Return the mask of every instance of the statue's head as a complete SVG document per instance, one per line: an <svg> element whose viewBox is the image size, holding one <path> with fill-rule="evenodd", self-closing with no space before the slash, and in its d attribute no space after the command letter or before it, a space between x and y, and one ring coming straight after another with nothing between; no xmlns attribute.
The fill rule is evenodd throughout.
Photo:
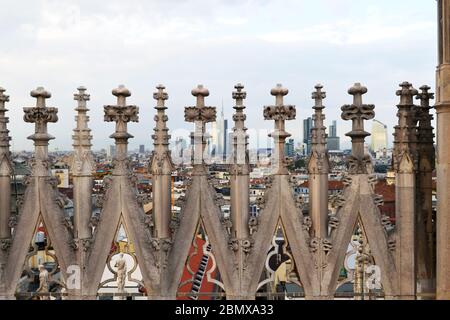
<svg viewBox="0 0 450 320"><path fill-rule="evenodd" d="M38 269L39 267L39 271L44 271L45 269L44 265L40 264L42 265L39 265Z"/></svg>

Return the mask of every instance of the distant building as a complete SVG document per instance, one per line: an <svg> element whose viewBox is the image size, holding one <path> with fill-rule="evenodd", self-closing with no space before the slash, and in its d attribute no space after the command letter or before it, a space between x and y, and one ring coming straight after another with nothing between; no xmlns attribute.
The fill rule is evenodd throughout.
<svg viewBox="0 0 450 320"><path fill-rule="evenodd" d="M139 153L141 154L145 154L145 145L140 145L139 148Z"/></svg>
<svg viewBox="0 0 450 320"><path fill-rule="evenodd" d="M229 151L228 148L228 139L229 141L228 132L228 120L224 119L223 107L220 115L215 122L212 123L211 131L211 135L210 148L209 150L211 155L214 156L225 158Z"/></svg>
<svg viewBox="0 0 450 320"><path fill-rule="evenodd" d="M330 151L339 151L340 149L340 137L337 136L337 122L335 119L330 127L329 125L329 133L327 141L327 149Z"/></svg>
<svg viewBox="0 0 450 320"><path fill-rule="evenodd" d="M287 157L293 157L295 155L294 140L295 139L290 139L286 142L285 147L285 153Z"/></svg>
<svg viewBox="0 0 450 320"><path fill-rule="evenodd" d="M180 158L184 158L185 152L185 151L187 148L187 141L182 137L177 137L175 141L175 147L174 157Z"/></svg>
<svg viewBox="0 0 450 320"><path fill-rule="evenodd" d="M308 118L303 120L303 142L306 146L306 154L304 155L309 155L311 152L312 141L311 140L311 130L313 126L313 122L311 117Z"/></svg>
<svg viewBox="0 0 450 320"><path fill-rule="evenodd" d="M116 154L116 147L114 145L110 145L110 147L109 145L106 151L106 155L108 160L112 160L112 158L114 158Z"/></svg>
<svg viewBox="0 0 450 320"><path fill-rule="evenodd" d="M388 139L387 126L384 124L377 120L373 120L371 136L371 143L370 150L374 153L387 149Z"/></svg>

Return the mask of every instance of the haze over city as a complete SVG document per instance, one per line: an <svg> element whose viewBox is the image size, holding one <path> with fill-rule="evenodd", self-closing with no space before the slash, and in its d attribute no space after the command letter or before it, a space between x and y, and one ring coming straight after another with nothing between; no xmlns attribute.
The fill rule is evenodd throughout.
<svg viewBox="0 0 450 320"><path fill-rule="evenodd" d="M311 95L316 83L322 83L327 94L325 102L326 126L336 119L342 148L350 148L349 139L343 135L350 130L350 123L340 120L340 107L352 101L346 90L357 81L369 88L364 102L376 104L376 119L388 125L390 145L392 141L392 128L397 120L394 116L399 98L394 94L398 84L405 80L411 81L416 88L426 83L433 87L435 82L436 48L435 7L424 0L408 1L367 0L360 2L346 0L298 1L239 1L104 1L17 1L1 0L0 20L3 44L0 52L2 86L8 88L13 151L32 150L32 142L25 138L33 132L33 126L22 121L22 107L35 104L28 92L41 85L54 94L47 104L59 107L59 123L49 125L49 132L56 137L49 149L70 150L76 103L72 97L79 85L85 85L92 97L89 103L95 149L105 148L114 142L107 137L114 131L114 125L103 123L103 105L115 103L111 90L123 82L133 93L128 103L140 106L140 121L130 125L129 131L136 137L129 142L131 150L142 144L150 147L155 103L151 96L156 84L164 83L169 94L167 111L172 138L189 133L193 128L180 117L184 107L195 102L189 91L201 82L211 91L206 104L221 108L223 103L225 118L231 119L233 102L231 93L236 82L244 83L247 93L247 128L264 131L259 135L265 139L274 124L263 120L263 106L274 103L269 91L277 83L281 83L290 90L285 102L297 105L297 120L287 122L287 129L298 143L302 138L302 120L313 114ZM256 147L257 135L250 134L250 147Z"/></svg>

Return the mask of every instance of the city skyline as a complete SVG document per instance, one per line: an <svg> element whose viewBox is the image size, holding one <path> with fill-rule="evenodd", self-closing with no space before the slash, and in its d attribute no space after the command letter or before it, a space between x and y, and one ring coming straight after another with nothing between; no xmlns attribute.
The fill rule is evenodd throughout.
<svg viewBox="0 0 450 320"><path fill-rule="evenodd" d="M151 144L154 112L153 87L163 82L169 95L167 103L168 126L174 137L181 131L187 136L193 128L178 116L183 107L195 102L189 91L201 82L211 91L205 103L219 108L223 99L225 118L230 119L233 112L232 89L237 82L244 83L248 96L246 102L248 115L247 128L271 132L272 124L263 120L263 106L271 103L270 90L278 81L290 90L285 102L297 105L297 120L289 122L286 128L297 142L301 137L301 120L312 115L313 102L310 95L317 83L322 83L327 94L324 112L328 119L340 119L340 106L349 103L347 89L357 81L368 87L367 102L376 105L377 117L392 129L396 120L390 116L398 102L395 90L402 81L409 79L416 88L428 82L433 88L435 81L436 47L435 9L423 1L410 1L407 7L400 2L368 0L357 6L350 0L324 1L288 1L281 7L274 1L214 1L206 4L195 1L180 2L173 6L172 1L162 3L153 1L139 2L65 1L4 2L0 20L6 45L0 52L0 60L3 66L1 84L10 95L9 116L15 125L11 129L13 150L32 150L32 142L26 139L33 131L32 125L24 124L22 107L32 105L30 91L41 85L53 94L48 106L59 107L59 122L49 126L49 132L57 138L51 142L50 149L71 150L71 133L67 128L75 128L73 95L80 84L86 86L92 99L88 102L94 149L106 148L112 141L109 137L115 126L103 123L103 106L115 102L110 90L123 83L132 91L129 102L140 107L140 122L130 125L129 131L136 137L130 141L130 148ZM349 139L343 135L350 130L349 124L339 120L338 124L342 147L349 148ZM250 135L250 146L257 144L255 135ZM277 64L267 68L273 57L277 57ZM419 43L430 50L417 50ZM179 52L183 52L183 59L177 59ZM278 11L277 19L271 14ZM310 16L309 12L321 12ZM200 5L204 10L196 10Z"/></svg>

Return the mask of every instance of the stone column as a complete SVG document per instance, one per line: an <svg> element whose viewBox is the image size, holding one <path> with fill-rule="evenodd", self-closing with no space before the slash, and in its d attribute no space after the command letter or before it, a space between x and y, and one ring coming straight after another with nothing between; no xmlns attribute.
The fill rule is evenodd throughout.
<svg viewBox="0 0 450 320"><path fill-rule="evenodd" d="M325 115L321 112L324 108L323 101L326 97L326 93L322 91L323 86L319 84L315 86L316 91L312 93L312 97L315 101L315 106L312 108L316 111L313 116L314 124L312 130L312 151L308 162L309 184L310 193L309 198L309 211L313 224L314 238L326 239L328 235L328 184L329 164L327 148L327 136L324 124Z"/></svg>
<svg viewBox="0 0 450 320"><path fill-rule="evenodd" d="M154 141L154 149L150 163L149 170L152 174L153 184L153 216L155 220L155 226L156 234L154 236L161 239L166 239L170 238L170 228L169 228L171 217L171 175L174 167L171 158L169 147L170 136L168 133L169 130L166 125L168 118L165 112L167 108L164 101L168 99L168 94L164 91L165 87L159 84L156 88L158 91L154 93L153 97L157 102L155 119L156 125L154 129L155 134L152 137Z"/></svg>
<svg viewBox="0 0 450 320"><path fill-rule="evenodd" d="M402 89L398 90L396 94L400 97L400 102L398 105L398 115L399 121L397 126L395 126L394 141L394 169L396 173L396 218L397 240L397 268L399 276L399 296L403 299L415 299L416 295L416 281L417 277L416 270L416 185L417 159L417 144L416 109L413 103L413 98L419 93L409 82L404 82L400 85Z"/></svg>
<svg viewBox="0 0 450 320"><path fill-rule="evenodd" d="M11 210L10 202L11 196L11 181L12 165L9 147L10 147L9 141L11 140L7 126L9 119L4 115L7 111L4 104L9 101L9 96L4 94L5 90L0 87L0 191L0 243L2 247L7 246L10 240L11 232L9 225L9 221Z"/></svg>
<svg viewBox="0 0 450 320"><path fill-rule="evenodd" d="M295 119L296 113L295 105L285 105L282 98L289 93L288 89L283 87L281 84L277 84L277 86L271 90L271 95L276 97L275 105L271 106L264 106L264 116L265 120L275 120L275 131L269 135L274 139L275 146L274 155L272 159L273 174L278 175L288 175L289 173L286 166L285 151L285 140L292 135L285 131L285 121Z"/></svg>
<svg viewBox="0 0 450 320"><path fill-rule="evenodd" d="M80 240L80 245L83 246L85 241L90 241L92 235L92 231L90 225L90 221L92 214L92 197L93 175L95 167L91 151L92 141L91 131L88 126L89 118L87 115L88 109L86 104L90 99L90 95L86 93L86 87L78 87L78 93L74 94L74 98L78 103L76 110L78 114L75 118L77 125L74 130L73 139L73 144L74 150L72 164L72 168L74 191L74 237Z"/></svg>
<svg viewBox="0 0 450 320"><path fill-rule="evenodd" d="M231 241L236 241L239 245L236 253L238 256L239 265L238 269L240 282L242 278L245 266L244 264L246 256L245 249L246 251L245 243L249 243L249 229L248 225L249 219L249 174L250 170L248 154L248 140L247 129L245 125L246 116L244 112L245 107L243 103L246 97L246 93L242 84L237 84L232 95L236 102L234 108L237 112L232 116L235 124L232 135L232 157L230 182L231 190L231 218L232 222L231 237ZM227 299L233 299L233 298L227 295Z"/></svg>
<svg viewBox="0 0 450 320"><path fill-rule="evenodd" d="M433 293L435 290L435 249L434 230L432 202L432 173L435 168L435 156L433 128L431 124L433 117L430 113L430 99L434 99L434 94L429 92L430 86L421 86L421 91L416 98L422 103L417 109L418 127L418 168L417 187L418 199L416 224L418 264L417 268L418 274L418 281L421 293Z"/></svg>
<svg viewBox="0 0 450 320"><path fill-rule="evenodd" d="M204 164L204 154L206 147L208 136L206 132L206 123L216 121L216 108L214 107L205 106L205 97L209 97L209 90L202 85L199 85L191 91L192 95L197 98L196 106L185 107L185 121L195 123L195 132L191 133L192 156L193 170L192 175L206 175L206 170Z"/></svg>
<svg viewBox="0 0 450 320"><path fill-rule="evenodd" d="M438 150L437 169L437 255L437 299L450 299L450 202L450 149L448 146L448 140L450 136L450 0L438 0L439 28L439 65L437 69L436 107L437 117L437 146Z"/></svg>
<svg viewBox="0 0 450 320"><path fill-rule="evenodd" d="M242 84L235 85L236 91L233 92L232 96L236 101L234 108L237 112L232 116L235 123L232 135L233 151L232 149L231 182L231 217L233 225L232 228L232 237L241 240L248 238L249 234L248 222L249 216L249 162L247 146L248 146L248 136L246 133L247 129L245 125L246 116L243 112L245 108L243 102L246 97L246 93Z"/></svg>
<svg viewBox="0 0 450 320"><path fill-rule="evenodd" d="M0 196L0 300L8 297L5 286L6 284L5 266L8 254L8 250L11 244L11 230L9 226L9 220L11 213L11 208L10 204L11 196L11 181L12 165L9 147L9 142L11 139L7 127L8 119L5 115L6 112L5 103L9 101L9 96L4 94L5 90L0 87L0 191L1 189Z"/></svg>

